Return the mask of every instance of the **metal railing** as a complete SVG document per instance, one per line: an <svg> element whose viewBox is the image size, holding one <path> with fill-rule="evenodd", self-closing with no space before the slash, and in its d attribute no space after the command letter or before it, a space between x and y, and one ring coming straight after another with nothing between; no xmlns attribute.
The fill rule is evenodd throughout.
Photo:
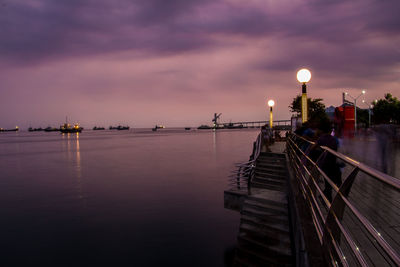
<svg viewBox="0 0 400 267"><path fill-rule="evenodd" d="M265 145L265 134L273 135L269 132L272 130L268 129L266 133L261 132L257 137L253 145L253 151L248 162L235 164L236 170L234 170L230 176L229 182L232 187L239 190L249 190L249 184L251 180L254 175L254 170L256 165L256 161L262 149L262 146Z"/></svg>
<svg viewBox="0 0 400 267"><path fill-rule="evenodd" d="M290 134L287 139L286 148L289 159L303 196L311 213L313 223L321 245L328 261L334 266L400 266L400 184L400 180L380 172L344 155L324 146L318 147L314 143L294 134ZM344 178L342 183L333 177L328 177L326 169L328 157L331 164L339 164L341 171L339 175ZM329 196L330 192L325 189L330 186L333 190L333 196Z"/></svg>

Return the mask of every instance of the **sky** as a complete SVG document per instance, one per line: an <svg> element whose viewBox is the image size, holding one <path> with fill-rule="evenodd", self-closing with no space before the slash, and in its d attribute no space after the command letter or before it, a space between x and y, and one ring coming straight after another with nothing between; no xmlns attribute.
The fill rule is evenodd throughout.
<svg viewBox="0 0 400 267"><path fill-rule="evenodd" d="M122 124L134 127L150 127L161 124L171 127L183 127L210 124L214 112L221 113L221 122L268 120L267 99L275 99L274 120L290 119L291 114L288 106L296 95L301 93L301 86L296 79L296 71L307 67L313 74L307 90L309 97L322 99L326 106L341 104L343 90L356 98L364 89L367 93L358 99L370 102L388 92L400 98L400 0L178 0L28 0L0 0L0 128L59 126L68 117L71 122L79 122L83 127L106 126Z"/></svg>

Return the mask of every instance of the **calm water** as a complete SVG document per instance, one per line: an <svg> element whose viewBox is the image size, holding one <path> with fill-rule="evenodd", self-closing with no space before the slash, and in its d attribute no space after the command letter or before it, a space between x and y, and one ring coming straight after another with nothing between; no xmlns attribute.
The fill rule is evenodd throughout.
<svg viewBox="0 0 400 267"><path fill-rule="evenodd" d="M231 260L239 224L239 214L223 208L223 190L227 188L227 177L233 168L233 163L248 160L258 130L232 130L219 132L203 131L162 131L158 132L112 131L87 131L78 135L62 135L58 133L26 132L0 134L0 222L1 266L207 266L224 266Z"/></svg>

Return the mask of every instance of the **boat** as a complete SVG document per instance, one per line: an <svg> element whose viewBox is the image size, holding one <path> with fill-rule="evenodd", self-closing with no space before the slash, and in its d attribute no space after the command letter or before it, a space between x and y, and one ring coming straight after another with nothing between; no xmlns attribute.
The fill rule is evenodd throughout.
<svg viewBox="0 0 400 267"><path fill-rule="evenodd" d="M49 132L60 131L60 129L58 128L52 127L50 126L44 129L45 132Z"/></svg>
<svg viewBox="0 0 400 267"><path fill-rule="evenodd" d="M13 129L8 129L0 128L0 132L15 132L19 131L19 127L17 126Z"/></svg>
<svg viewBox="0 0 400 267"><path fill-rule="evenodd" d="M35 128L29 127L28 130L30 132L40 131L44 131L44 129L40 127L39 128Z"/></svg>
<svg viewBox="0 0 400 267"><path fill-rule="evenodd" d="M191 130L191 127L185 127L185 130Z"/></svg>
<svg viewBox="0 0 400 267"><path fill-rule="evenodd" d="M109 130L128 130L131 128L128 126L122 126L120 125L116 127L111 126L110 125Z"/></svg>
<svg viewBox="0 0 400 267"><path fill-rule="evenodd" d="M227 123L229 124L224 124L224 128L229 129L240 129L244 128L244 125L242 124L235 125L232 123Z"/></svg>
<svg viewBox="0 0 400 267"><path fill-rule="evenodd" d="M95 126L94 128L93 126L93 130L105 130L105 128L103 127L99 127Z"/></svg>
<svg viewBox="0 0 400 267"><path fill-rule="evenodd" d="M63 133L80 133L83 129L84 128L80 127L78 123L74 124L74 126L73 126L67 122L60 126L60 132Z"/></svg>
<svg viewBox="0 0 400 267"><path fill-rule="evenodd" d="M162 125L155 125L154 129L153 127L152 130L153 131L157 131L159 129L163 129L166 127Z"/></svg>
<svg viewBox="0 0 400 267"><path fill-rule="evenodd" d="M197 128L198 129L212 129L210 126L206 125L202 125Z"/></svg>

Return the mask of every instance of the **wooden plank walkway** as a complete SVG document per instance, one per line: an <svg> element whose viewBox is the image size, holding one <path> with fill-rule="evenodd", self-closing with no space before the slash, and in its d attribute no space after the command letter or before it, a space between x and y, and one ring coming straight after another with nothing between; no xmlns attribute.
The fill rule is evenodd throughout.
<svg viewBox="0 0 400 267"><path fill-rule="evenodd" d="M244 201L241 211L241 219L238 237L238 245L234 262L234 266L290 266L294 264L294 258L292 255L292 247L289 218L287 190L287 170L285 154L279 153L265 152L260 154L256 162L255 175L250 184L250 194Z"/></svg>

